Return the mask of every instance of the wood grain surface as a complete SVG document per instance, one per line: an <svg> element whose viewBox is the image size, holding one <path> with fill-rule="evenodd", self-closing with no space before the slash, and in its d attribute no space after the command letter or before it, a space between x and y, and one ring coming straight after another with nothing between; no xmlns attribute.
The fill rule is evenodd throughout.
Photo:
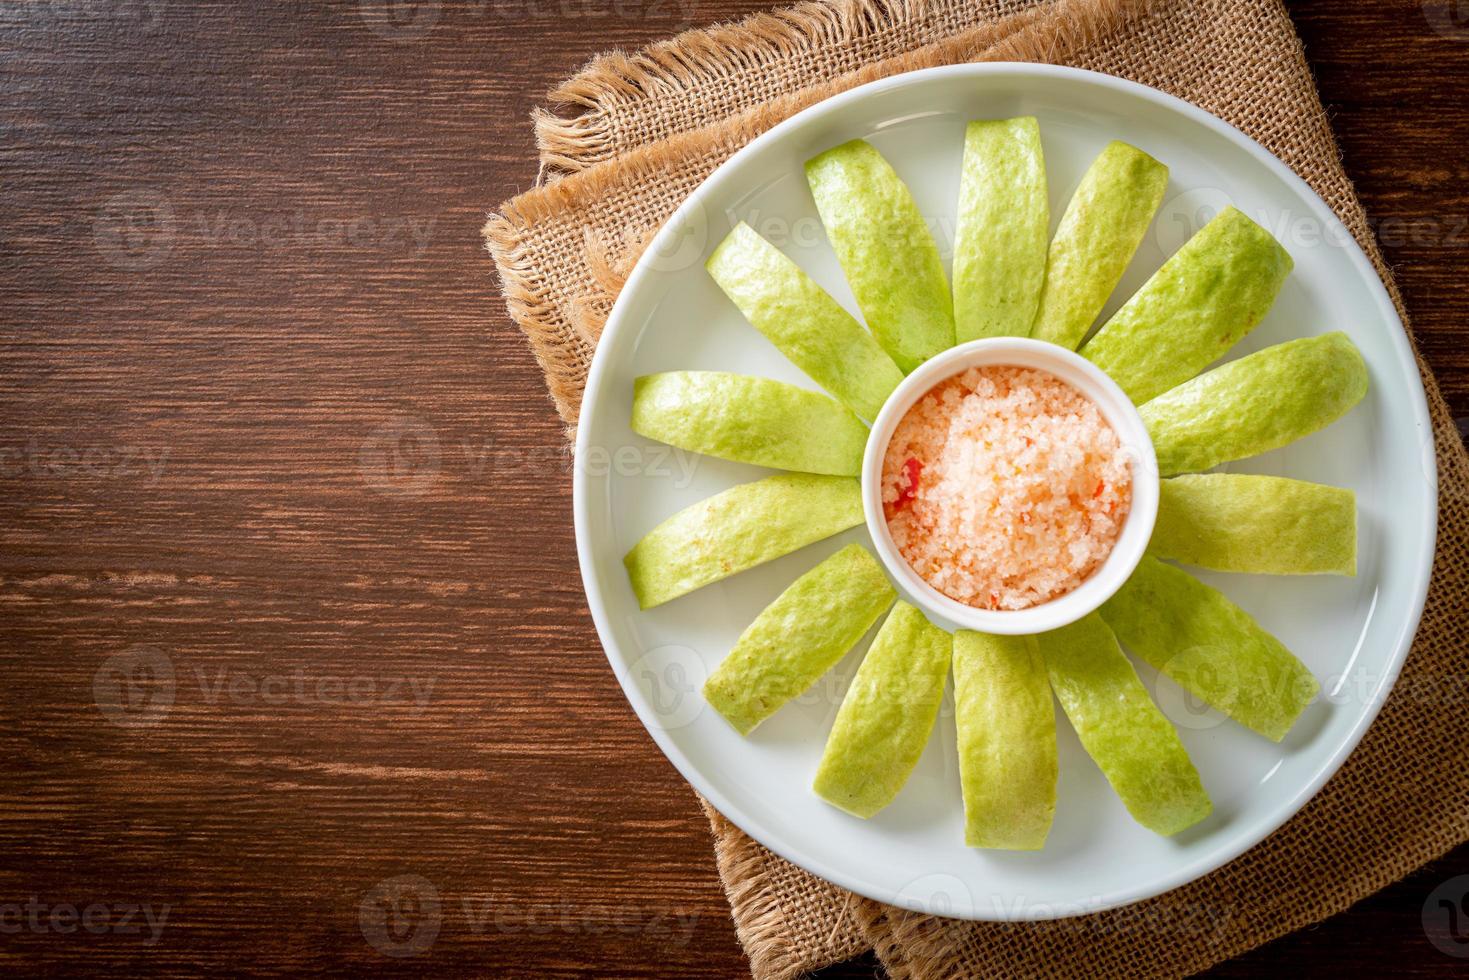
<svg viewBox="0 0 1469 980"><path fill-rule="evenodd" d="M355 2L176 3L160 0L5 0L0 6L0 235L0 715L8 746L0 767L0 969L12 976L72 973L735 976L745 972L693 796L633 718L598 647L577 577L562 434L533 361L503 307L477 234L486 211L535 179L528 113L543 91L602 48L629 46L769 4L663 0L479 0L401 5L390 22ZM1468 243L1469 16L1414 3L1346 4L1312 0L1292 5L1354 176L1398 274L1423 347L1459 416L1469 415L1469 293L1461 279ZM1217 976L1309 972L1445 974L1464 965L1427 942L1419 917L1434 886L1469 869L1466 847L1341 916L1218 968ZM868 959L829 971L831 976L871 976Z"/></svg>

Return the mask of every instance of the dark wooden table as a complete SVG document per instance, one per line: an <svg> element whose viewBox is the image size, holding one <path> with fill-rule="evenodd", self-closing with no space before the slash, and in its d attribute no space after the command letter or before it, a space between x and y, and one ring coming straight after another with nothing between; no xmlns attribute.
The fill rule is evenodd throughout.
<svg viewBox="0 0 1469 980"><path fill-rule="evenodd" d="M731 976L744 970L693 796L638 726L599 650L576 572L562 436L529 353L503 309L477 234L485 212L535 177L528 113L542 92L593 54L767 5L676 0L445 0L421 41L397 43L370 31L355 2L179 3L157 0L6 0L0 8L3 133L0 149L0 713L7 746L0 767L0 968L10 975L87 972ZM1398 273L1422 343L1459 416L1469 415L1469 293L1461 279L1469 236L1469 25L1407 4L1309 2L1292 4L1354 175ZM1313 971L1446 973L1461 965L1425 941L1419 912L1434 885L1469 868L1466 847L1347 913L1219 968L1219 976ZM831 975L871 975L862 961Z"/></svg>

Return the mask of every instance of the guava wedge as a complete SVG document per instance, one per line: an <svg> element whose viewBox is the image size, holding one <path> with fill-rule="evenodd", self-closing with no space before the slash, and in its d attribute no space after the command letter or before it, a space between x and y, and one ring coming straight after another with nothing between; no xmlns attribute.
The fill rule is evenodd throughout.
<svg viewBox="0 0 1469 980"><path fill-rule="evenodd" d="M1175 729L1153 702L1108 625L1094 612L1076 623L1037 637L1053 690L1085 747L1136 821L1159 835L1170 836L1205 819L1213 807Z"/></svg>
<svg viewBox="0 0 1469 980"><path fill-rule="evenodd" d="M1173 560L1217 571L1281 575L1318 574L1354 575L1356 571L1357 529L1355 497L1351 490L1274 476L1217 473L1179 476L1161 481L1159 510L1148 552L1156 558Z"/></svg>
<svg viewBox="0 0 1469 980"><path fill-rule="evenodd" d="M928 741L942 701L953 646L950 633L931 624L918 609L900 599L891 610L860 665L840 707L813 782L813 790L827 802L860 818L869 818L887 806L906 783Z"/></svg>
<svg viewBox="0 0 1469 980"><path fill-rule="evenodd" d="M1270 233L1233 207L1226 207L1167 261L1137 293L1086 343L1081 353L1107 373L1138 405L1192 378L1253 330L1271 307L1294 262Z"/></svg>
<svg viewBox="0 0 1469 980"><path fill-rule="evenodd" d="M1218 464L1260 454L1316 432L1342 416L1367 394L1369 373L1360 354L1345 334L1339 331L1275 345L1215 368L1143 404L1139 410L1153 440L1162 476L1207 470Z"/></svg>
<svg viewBox="0 0 1469 980"><path fill-rule="evenodd" d="M1081 343L1125 271L1161 203L1168 181L1168 168L1139 149L1115 140L1094 160L1068 204L1049 247L1046 276L1031 336L1074 350Z"/></svg>
<svg viewBox="0 0 1469 980"><path fill-rule="evenodd" d="M1055 810L1058 769L1054 704L1046 668L1035 637L989 635L968 630L955 633L953 662L960 773L966 820L965 839L967 846L1023 850L1041 849L1047 838Z"/></svg>
<svg viewBox="0 0 1469 980"><path fill-rule="evenodd" d="M748 734L763 720L811 686L852 648L892 603L896 594L875 558L859 544L844 547L800 577L756 617L703 686L704 697L740 734Z"/></svg>
<svg viewBox="0 0 1469 980"><path fill-rule="evenodd" d="M862 523L864 519L859 481L853 478L805 474L781 474L730 488L674 514L643 537L623 559L641 608L649 609L701 587L763 563Z"/></svg>
<svg viewBox="0 0 1469 980"><path fill-rule="evenodd" d="M802 371L863 419L874 419L889 394L902 381L903 373L868 331L790 259L742 222L723 240L706 263L706 269L748 320Z"/></svg>
<svg viewBox="0 0 1469 980"><path fill-rule="evenodd" d="M1307 668L1282 644L1221 593L1181 570L1145 556L1128 582L1102 607L1101 616L1126 646L1192 694L1244 726L1278 743L1318 692L1320 687Z"/></svg>
<svg viewBox="0 0 1469 980"><path fill-rule="evenodd" d="M992 336L1029 336L1045 278L1049 223L1046 172L1038 122L1033 116L1008 119L971 121L966 129L953 264L953 297L956 341L960 343Z"/></svg>
<svg viewBox="0 0 1469 980"><path fill-rule="evenodd" d="M939 250L907 186L875 148L861 139L849 141L808 160L805 167L808 183L828 238L870 330L900 369L906 373L934 355L955 345L952 301Z"/></svg>
<svg viewBox="0 0 1469 980"><path fill-rule="evenodd" d="M631 426L636 433L689 451L775 469L840 476L859 476L868 430L853 412L825 395L766 378L712 371L677 371L639 377L635 380Z"/></svg>

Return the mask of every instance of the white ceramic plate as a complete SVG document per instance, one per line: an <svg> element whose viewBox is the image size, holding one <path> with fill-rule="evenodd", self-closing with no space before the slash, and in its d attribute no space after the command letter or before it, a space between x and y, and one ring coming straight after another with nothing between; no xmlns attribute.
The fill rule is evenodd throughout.
<svg viewBox="0 0 1469 980"><path fill-rule="evenodd" d="M583 401L575 477L575 520L582 575L601 641L634 709L682 776L738 826L779 855L836 884L880 901L922 911L979 919L1049 918L1100 910L1163 893L1228 862L1277 828L1315 793L1356 745L1391 687L1421 617L1436 531L1436 472L1425 398L1403 328L1371 266L1322 201L1283 164L1229 125L1171 96L1108 76L1047 66L991 64L940 68L873 83L814 106L757 139L715 172L666 225L627 281L601 339ZM806 158L855 136L869 139L906 179L949 259L965 121L1026 114L1040 118L1054 223L1094 154L1114 137L1137 145L1170 166L1172 180L1156 222L1103 315L1108 315L1224 203L1233 203L1273 232L1293 254L1297 265L1269 316L1229 357L1302 336L1344 329L1366 357L1373 387L1364 402L1324 432L1234 467L1351 487L1360 507L1360 570L1357 577L1273 578L1202 573L1284 641L1322 680L1323 692L1280 746L1195 705L1142 663L1138 672L1179 730L1215 804L1210 819L1168 840L1133 823L1058 711L1061 772L1055 821L1046 849L1032 854L971 850L964 847L951 692L921 763L896 801L872 820L859 820L822 803L808 788L843 690L867 641L814 689L743 739L703 702L698 689L747 624L798 575L847 542L869 540L861 527L646 612L639 612L620 559L645 532L685 505L769 471L670 450L634 435L628 425L634 377L677 368L733 370L815 387L743 319L703 270L702 262L737 220L744 220L792 257L855 314L855 305L821 228L801 170Z"/></svg>

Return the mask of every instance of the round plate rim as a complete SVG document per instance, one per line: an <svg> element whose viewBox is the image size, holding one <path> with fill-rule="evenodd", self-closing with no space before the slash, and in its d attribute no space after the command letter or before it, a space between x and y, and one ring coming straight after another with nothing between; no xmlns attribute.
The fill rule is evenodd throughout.
<svg viewBox="0 0 1469 980"><path fill-rule="evenodd" d="M654 267L653 257L665 250L702 197L731 178L761 148L852 103L894 89L952 77L1019 76L1066 78L1081 84L1113 89L1157 104L1211 130L1248 152L1316 209L1322 220L1339 221L1331 209L1302 178L1263 146L1224 120L1168 93L1118 77L1071 67L1019 62L990 62L935 67L901 74L861 85L811 106L756 137L716 168L671 215L635 264L609 314L589 370L581 405L595 404L615 346L611 341L627 328L626 308ZM1410 589L1411 607L1395 641L1379 696L1371 700L1340 747L1269 816L1202 855L1145 884L1093 897L1084 908L1057 908L1050 916L1023 912L1025 918L1060 918L1103 911L1161 895L1211 872L1248 851L1294 816L1337 771L1365 735L1396 682L1419 625L1426 601L1435 549L1438 517L1436 495L1417 548L1424 557ZM786 846L782 839L768 832L737 803L711 785L667 733L651 721L640 689L620 671L613 655L608 613L602 595L594 587L587 474L583 466L573 465L573 514L579 566L586 598L605 654L627 699L654 742L689 784L739 829L783 859L839 887L877 901L919 912L929 912L918 897L903 895L870 884ZM1413 369L1405 372L1416 424L1429 440L1423 463L1428 484L1436 489L1438 477L1427 400L1408 335L1381 279L1353 236L1343 237L1344 252L1377 301L1379 312L1391 328L1389 341L1401 361ZM969 909L953 917L984 921L1002 921L1022 917L997 906ZM591 425L577 424L576 459L585 459Z"/></svg>

